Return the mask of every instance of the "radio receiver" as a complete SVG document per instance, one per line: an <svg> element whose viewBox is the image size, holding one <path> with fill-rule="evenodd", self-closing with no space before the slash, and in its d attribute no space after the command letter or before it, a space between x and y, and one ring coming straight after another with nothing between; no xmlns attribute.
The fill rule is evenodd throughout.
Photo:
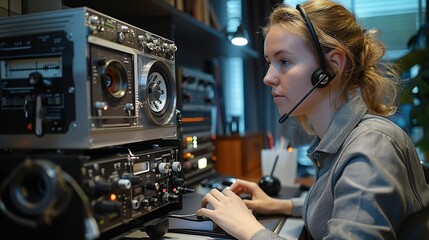
<svg viewBox="0 0 429 240"><path fill-rule="evenodd" d="M176 45L172 41L118 20L88 8L83 7L56 11L9 17L0 20L0 113L0 148L63 149L90 149L156 139L177 138L175 58Z"/></svg>

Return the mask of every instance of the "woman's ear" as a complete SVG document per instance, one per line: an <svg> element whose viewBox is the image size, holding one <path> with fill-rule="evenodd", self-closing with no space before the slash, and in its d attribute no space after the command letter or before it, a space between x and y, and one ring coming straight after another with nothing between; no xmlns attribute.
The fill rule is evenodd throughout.
<svg viewBox="0 0 429 240"><path fill-rule="evenodd" d="M332 71L334 71L335 75L339 75L343 70L345 66L346 62L346 57L344 52L339 50L340 49L334 49L332 50L326 54L326 58L328 62L329 63L327 64L333 68Z"/></svg>

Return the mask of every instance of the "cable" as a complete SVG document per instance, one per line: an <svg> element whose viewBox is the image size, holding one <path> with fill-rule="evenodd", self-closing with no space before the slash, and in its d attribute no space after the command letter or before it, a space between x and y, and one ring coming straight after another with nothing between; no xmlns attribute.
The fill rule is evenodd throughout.
<svg viewBox="0 0 429 240"><path fill-rule="evenodd" d="M169 217L182 218L193 217L197 217L197 214L195 213L191 214L172 214L167 216Z"/></svg>
<svg viewBox="0 0 429 240"><path fill-rule="evenodd" d="M88 198L82 189L79 185L74 178L71 177L68 173L64 172L62 172L63 178L67 181L78 196L80 199L83 205L85 211L84 211L86 218L84 221L84 225L86 230L85 233L85 238L88 240L96 239L100 236L100 232L97 224L95 219L92 214L91 209Z"/></svg>
<svg viewBox="0 0 429 240"><path fill-rule="evenodd" d="M35 221L26 219L15 214L9 210L3 202L2 198L3 192L8 184L12 181L13 177L21 170L23 165L25 162L13 170L10 174L3 182L0 188L0 210L8 217L12 220L22 225L32 228L36 228L37 226L37 222Z"/></svg>

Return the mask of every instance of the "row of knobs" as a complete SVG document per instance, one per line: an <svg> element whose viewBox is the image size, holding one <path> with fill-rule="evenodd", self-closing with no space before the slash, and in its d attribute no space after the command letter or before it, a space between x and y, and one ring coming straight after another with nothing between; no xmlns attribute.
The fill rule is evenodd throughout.
<svg viewBox="0 0 429 240"><path fill-rule="evenodd" d="M130 190L132 185L138 185L142 183L142 179L138 176L127 173L124 173L122 178L112 182L108 182L100 177L96 177L86 183L85 189L88 194L94 196L111 193L117 190ZM120 214L121 208L121 203L116 201L111 201L103 200L96 203L94 207L95 212L99 214L110 213L116 213ZM181 162L176 162L170 163L162 162L157 165L157 172L163 174L168 174L171 170L177 172L181 171ZM131 200L131 207L134 209L138 209L143 206L144 207L157 204L158 199L155 197L144 198L143 196L139 198ZM178 195L165 191L163 197L163 202L177 202L179 199ZM161 188L158 182L146 181L144 184L144 188L148 190L158 190ZM183 186L184 180L180 178L175 178L172 183L176 186Z"/></svg>
<svg viewBox="0 0 429 240"><path fill-rule="evenodd" d="M110 193L117 189L125 190L130 189L133 181L136 181L135 177L134 179L121 179L112 183L103 181L99 179L91 182L92 186L90 189L94 192L98 194L103 193ZM95 212L99 214L110 213L116 213L120 214L121 208L121 203L117 201L100 200L96 203L94 207ZM158 199L155 197L144 198L143 196L137 199L133 199L131 202L131 207L134 209L138 209L143 206L144 207L157 204ZM177 202L179 199L177 195L173 193L169 193L165 190L163 197L163 202ZM146 190L159 190L160 188L159 183L155 182L147 181L144 185ZM176 184L182 184L182 181L174 179Z"/></svg>
<svg viewBox="0 0 429 240"><path fill-rule="evenodd" d="M125 173L122 178L117 180L113 182L109 182L104 180L100 177L96 176L94 179L87 182L86 187L87 193L91 195L107 193L113 192L113 191L118 189L121 190L126 190L130 189L132 185L136 185L141 184L141 178L127 173ZM157 172L161 174L168 174L171 170L175 172L180 172L182 168L180 162L166 163L168 162L160 162L157 167ZM145 188L149 190L159 190L159 183L153 183L148 180L145 184ZM175 184L180 185L184 183L178 183L176 178L175 180Z"/></svg>
<svg viewBox="0 0 429 240"><path fill-rule="evenodd" d="M150 51L154 51L161 52L172 55L177 51L177 46L173 43L169 43L162 41L162 39L151 34L147 32L146 33L137 35L137 39L142 47L145 49L149 49ZM103 34L105 30L104 28L105 20L101 18L96 15L92 15L88 17L90 27L91 27L92 31ZM131 30L128 26L124 25L120 25L117 30L117 37L116 41L119 43L123 43L129 35L135 38L135 32Z"/></svg>

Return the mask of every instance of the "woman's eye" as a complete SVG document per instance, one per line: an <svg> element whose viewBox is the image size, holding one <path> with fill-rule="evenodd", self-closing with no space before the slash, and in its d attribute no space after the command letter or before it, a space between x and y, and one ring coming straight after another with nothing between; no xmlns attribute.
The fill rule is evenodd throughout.
<svg viewBox="0 0 429 240"><path fill-rule="evenodd" d="M288 65L289 63L289 61L284 59L282 59L281 61L280 59L280 64L283 65Z"/></svg>

